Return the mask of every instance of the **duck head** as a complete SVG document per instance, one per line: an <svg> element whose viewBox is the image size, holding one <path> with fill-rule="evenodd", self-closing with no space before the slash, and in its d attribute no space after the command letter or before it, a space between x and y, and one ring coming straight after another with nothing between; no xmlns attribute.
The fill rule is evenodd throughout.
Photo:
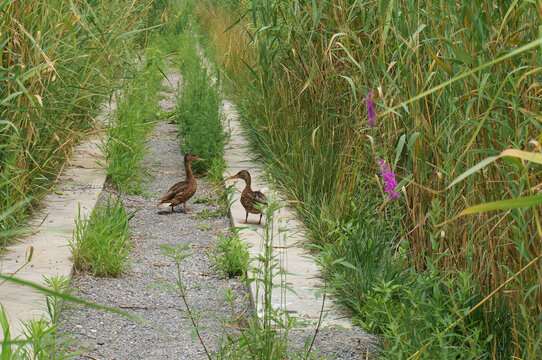
<svg viewBox="0 0 542 360"><path fill-rule="evenodd" d="M251 179L251 177L248 171L246 170L241 170L235 175L231 176L228 178L223 181L225 181L233 179L242 179L246 181L244 182L250 183Z"/></svg>
<svg viewBox="0 0 542 360"><path fill-rule="evenodd" d="M205 161L204 159L200 158L194 154L192 153L187 153L184 158L184 161Z"/></svg>

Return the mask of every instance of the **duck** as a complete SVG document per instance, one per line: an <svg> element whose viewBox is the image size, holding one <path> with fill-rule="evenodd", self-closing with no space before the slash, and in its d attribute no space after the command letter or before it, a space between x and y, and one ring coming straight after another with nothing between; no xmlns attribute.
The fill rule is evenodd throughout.
<svg viewBox="0 0 542 360"><path fill-rule="evenodd" d="M186 171L186 179L183 181L175 183L161 199L157 206L159 208L166 208L170 206L173 213L174 207L182 203L184 206L184 210L185 214L192 214L187 210L186 201L190 199L195 193L197 189L197 183L192 171L190 163L193 161L206 161L191 153L187 153L184 157L184 163Z"/></svg>
<svg viewBox="0 0 542 360"><path fill-rule="evenodd" d="M241 194L240 201L245 209L246 213L245 221L241 224L247 224L248 218L248 213L255 214L260 214L259 220L257 224L260 225L262 217L261 205L267 205L267 200L264 194L259 191L255 191L251 189L251 178L250 173L246 170L240 170L237 174L230 177L224 180L225 181L233 179L243 179L245 182L245 187ZM260 205L259 207L256 205Z"/></svg>

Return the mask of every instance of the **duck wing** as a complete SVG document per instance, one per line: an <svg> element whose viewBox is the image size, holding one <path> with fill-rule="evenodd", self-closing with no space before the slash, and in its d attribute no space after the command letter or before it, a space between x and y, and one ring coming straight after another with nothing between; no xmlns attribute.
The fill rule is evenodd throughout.
<svg viewBox="0 0 542 360"><path fill-rule="evenodd" d="M265 195L262 192L258 191L253 191L252 201L256 203L263 204L267 204L267 200Z"/></svg>
<svg viewBox="0 0 542 360"><path fill-rule="evenodd" d="M182 193L186 191L190 188L190 184L189 182L185 180L174 184L162 198L160 198L160 203L169 202L175 198L179 193Z"/></svg>

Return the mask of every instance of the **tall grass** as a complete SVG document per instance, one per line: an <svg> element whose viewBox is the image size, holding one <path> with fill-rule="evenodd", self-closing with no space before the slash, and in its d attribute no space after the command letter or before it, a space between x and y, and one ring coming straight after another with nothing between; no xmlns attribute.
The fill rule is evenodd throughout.
<svg viewBox="0 0 542 360"><path fill-rule="evenodd" d="M125 79L121 94L118 95L116 100L117 108L106 130L107 136L102 145L106 160L104 166L108 178L116 184L119 190L139 194L144 192L140 185L146 173L141 167L141 162L147 152L146 141L156 119L160 114L160 108L158 104L159 92L161 85L163 72L167 69L165 55L158 45L156 39L152 38L149 42L140 63L136 61L130 64L132 68L129 78Z"/></svg>
<svg viewBox="0 0 542 360"><path fill-rule="evenodd" d="M401 339L402 356L423 348L428 358L451 345L461 349L460 356L488 358L511 355L523 358L540 357L542 306L542 264L538 261L524 271L519 271L542 253L534 216L541 208L523 208L454 218L460 211L474 204L528 195L540 180L539 167L525 172L514 160L485 168L457 186L446 189L453 179L485 158L509 148L537 151L530 141L539 138L541 130L539 98L540 46L533 46L501 61L501 57L539 38L539 4L508 1L497 5L485 0L462 3L450 1L421 1L349 2L334 0L306 2L253 1L237 14L247 14L236 26L230 7L222 8L210 1L198 8L204 30L213 38L236 94L254 143L289 196L298 201L299 214L312 231L314 241L345 257L360 270L330 269L332 276L345 277L337 283L342 301L348 304L361 323L376 331L384 332L389 342ZM376 158L384 158L402 182L401 199L387 202L381 194ZM411 312L394 320L381 315L376 288L386 285L385 298L400 307L411 301ZM374 127L367 123L365 96L372 91L379 116ZM340 287L367 272L375 279L362 286L363 294L351 293L352 287ZM481 316L466 311L510 278L504 290L483 301ZM383 263L373 270L363 262L364 257L375 252L383 254ZM481 69L411 102L420 94L476 68ZM427 311L437 312L436 318L422 317L423 322L408 321ZM470 337L470 330L492 335L490 340ZM404 270L408 287L394 278ZM433 308L424 310L416 296L421 296ZM463 319L459 326L444 332L455 319ZM454 331L468 341L457 343ZM512 324L498 331L495 323ZM401 314L396 308L388 308L388 314ZM435 347L431 352L423 345L430 342ZM353 224L354 232L341 224ZM422 337L408 332L421 330ZM427 292L432 282L436 288Z"/></svg>
<svg viewBox="0 0 542 360"><path fill-rule="evenodd" d="M179 54L182 59L180 69L183 76L183 87L175 119L179 125L179 136L181 140L181 149L182 153L192 152L205 159L205 162L194 163L193 168L196 173L207 173L215 174L215 180L220 181L224 164L222 157L225 138L222 115L220 109L222 101L218 91L218 81L212 78L211 71L204 64L198 49L197 39L191 31L185 30L176 38Z"/></svg>
<svg viewBox="0 0 542 360"><path fill-rule="evenodd" d="M0 0L0 102L2 106L0 112L0 211L8 209L21 200L38 198L46 191L61 169L74 143L87 133L95 131L93 118L101 102L107 98L115 86L115 79L124 74L123 67L144 38L139 35L144 28L155 23L156 17L164 15L170 1L136 0L106 0L98 2L85 0L64 1L14 0ZM0 229L6 230L18 227L27 215L32 203L28 204L0 221ZM6 244L2 239L0 246Z"/></svg>

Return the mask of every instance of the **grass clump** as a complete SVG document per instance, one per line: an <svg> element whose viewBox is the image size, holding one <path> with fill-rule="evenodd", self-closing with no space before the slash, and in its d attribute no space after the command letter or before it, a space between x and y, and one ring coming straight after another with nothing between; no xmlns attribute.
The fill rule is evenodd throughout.
<svg viewBox="0 0 542 360"><path fill-rule="evenodd" d="M236 231L232 234L227 236L222 234L218 234L218 242L215 246L211 255L210 255L214 263L213 268L222 272L228 277L241 277L245 275L249 267L249 260L248 245L240 239L238 231Z"/></svg>
<svg viewBox="0 0 542 360"><path fill-rule="evenodd" d="M72 250L75 269L87 269L96 276L120 276L128 267L128 256L130 252L129 236L129 221L134 215L134 213L126 213L123 202L120 198L116 200L109 196L106 203L95 208L92 212L89 218L80 214L76 220L76 228L70 246Z"/></svg>

